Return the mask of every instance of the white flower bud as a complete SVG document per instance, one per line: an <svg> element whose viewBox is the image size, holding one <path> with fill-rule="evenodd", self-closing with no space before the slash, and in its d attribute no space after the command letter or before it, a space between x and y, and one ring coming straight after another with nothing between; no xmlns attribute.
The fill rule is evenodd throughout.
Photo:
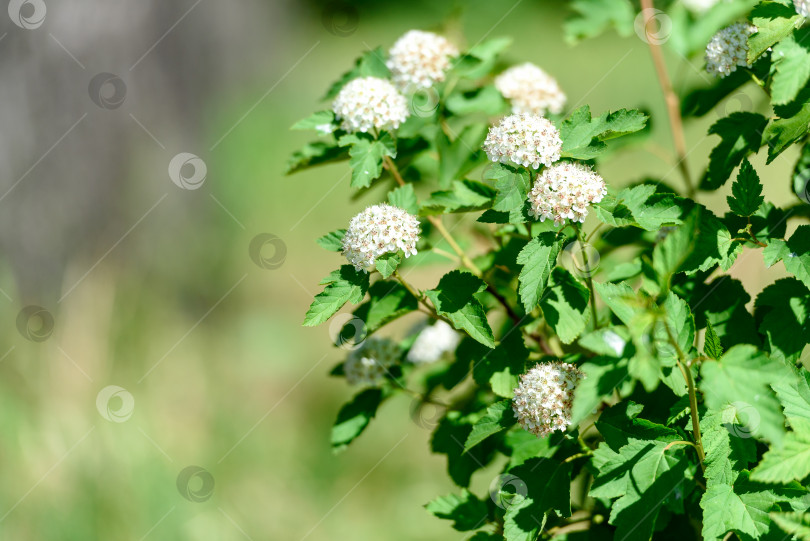
<svg viewBox="0 0 810 541"><path fill-rule="evenodd" d="M798 14L806 18L810 17L810 0L793 0L794 6Z"/></svg>
<svg viewBox="0 0 810 541"><path fill-rule="evenodd" d="M559 132L550 121L536 114L520 113L506 116L495 126L490 127L483 148L491 161L530 167L537 169L542 165L548 166L560 159L562 144Z"/></svg>
<svg viewBox="0 0 810 541"><path fill-rule="evenodd" d="M746 23L735 23L717 32L711 39L706 48L705 59L707 64L706 69L709 73L722 78L735 71L738 66L751 67L747 60L748 47L747 38L756 31L756 27Z"/></svg>
<svg viewBox="0 0 810 541"><path fill-rule="evenodd" d="M393 83L402 91L423 88L428 88L445 79L445 72L450 66L450 59L459 55L458 49L444 37L433 33L416 30L410 30L398 39L389 51L389 58L385 65L391 70Z"/></svg>
<svg viewBox="0 0 810 541"><path fill-rule="evenodd" d="M365 270L374 264L377 258L386 253L394 253L402 250L407 258L417 253L416 244L419 238L420 228L418 219L404 210L387 204L380 204L368 207L351 220L347 231L342 240L342 251L350 263L358 270Z"/></svg>
<svg viewBox="0 0 810 541"><path fill-rule="evenodd" d="M407 360L413 363L430 363L439 360L444 354L455 351L461 339L459 333L443 320L437 320L434 324L423 328L412 345L407 356Z"/></svg>
<svg viewBox="0 0 810 541"><path fill-rule="evenodd" d="M554 431L566 431L571 423L571 413L574 389L579 382L585 375L573 365L560 362L539 364L521 376L520 382L515 391L512 405L514 413L521 427L538 437L545 437Z"/></svg>
<svg viewBox="0 0 810 541"><path fill-rule="evenodd" d="M523 112L544 115L547 111L556 114L561 113L566 102L566 97L560 88L556 80L534 64L529 62L509 68L495 78L495 86L502 95L511 101L513 112L518 113Z"/></svg>
<svg viewBox="0 0 810 541"><path fill-rule="evenodd" d="M394 87L388 80L373 77L356 78L343 86L334 101L332 107L337 120L341 121L341 129L350 132L367 132L374 129L379 130L397 129L409 116L407 100Z"/></svg>
<svg viewBox="0 0 810 541"><path fill-rule="evenodd" d="M541 221L548 219L554 220L555 225L560 225L567 219L582 223L586 218L590 204L601 201L607 192L603 178L593 171L590 166L574 162L561 162L544 169L537 179L528 197L531 207L529 214Z"/></svg>
<svg viewBox="0 0 810 541"><path fill-rule="evenodd" d="M396 364L400 356L400 350L398 345L389 339L385 338L368 338L356 349L350 352L344 363L344 372L347 382L352 385L379 386L385 379L389 369Z"/></svg>

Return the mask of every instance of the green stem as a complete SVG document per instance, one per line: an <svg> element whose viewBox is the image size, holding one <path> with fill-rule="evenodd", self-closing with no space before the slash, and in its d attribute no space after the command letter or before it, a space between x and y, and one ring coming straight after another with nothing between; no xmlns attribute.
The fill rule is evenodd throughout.
<svg viewBox="0 0 810 541"><path fill-rule="evenodd" d="M596 297L590 268L588 255L585 247L586 243L580 225L574 225L574 227L582 253L583 261L585 265L586 282L590 292L590 306L593 320L594 330L599 329L599 324L596 306Z"/></svg>

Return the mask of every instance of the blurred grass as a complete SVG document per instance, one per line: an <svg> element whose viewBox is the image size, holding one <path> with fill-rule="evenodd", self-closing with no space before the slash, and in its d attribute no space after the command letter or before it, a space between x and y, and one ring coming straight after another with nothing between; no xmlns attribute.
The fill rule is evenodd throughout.
<svg viewBox="0 0 810 541"><path fill-rule="evenodd" d="M287 131L292 122L324 106L318 100L328 85L362 52L379 44L387 47L408 28L435 28L451 13L451 5L398 3L361 11L358 30L345 38L328 33L309 4L293 5L286 47L268 53L268 66L258 66L254 84L209 103L203 140L215 141L250 111L207 159L207 185L194 192L171 191L168 203L118 249L117 256L101 263L59 307L55 334L43 343L29 343L13 330L16 308L7 310L7 357L0 361L0 416L3 481L0 487L0 525L4 538L22 540L181 539L443 539L457 536L448 525L427 515L420 505L454 489L444 473L444 460L428 452L429 431L409 419L409 400L399 397L384 406L366 434L341 456L330 454L327 436L338 407L352 394L342 381L329 379L328 370L341 359L341 351L330 347L328 325L314 329L299 326L319 280L340 263L340 256L322 251L313 239L346 223L361 207L382 197L382 188L350 201L345 164L324 167L290 177L281 175L288 154L309 140L308 134ZM573 48L563 45L561 26L565 13L555 3L521 2L515 6L473 0L466 3L461 25L469 43L497 35L512 35L511 61L533 61L558 78L572 106L589 103L595 113L623 107L644 107L653 113L653 133L645 147L620 153L599 167L607 182L618 187L651 175L681 186L671 159L671 145L663 104L645 43L608 34ZM134 395L135 413L124 423L109 423L96 412L96 394L107 385L121 385ZM216 482L212 497L201 504L181 499L175 484L178 473L189 464L207 468ZM259 232L281 236L289 250L283 267L264 271L248 258L248 243ZM134 221L152 202L148 185L165 173L163 163L133 166L131 208ZM687 124L691 166L695 177L716 140L703 135L716 116ZM767 197L778 205L791 201L784 178L796 155L786 152L764 177ZM758 253L734 268L755 294L780 271L763 272ZM668 57L677 84L698 82L700 63ZM443 267L413 271L414 283L430 286ZM710 209L722 210L730 184L705 199ZM65 282L71 286L95 261L78 261ZM476 489L483 495L495 471L491 468L474 479ZM146 247L139 259L127 257L127 245ZM184 218L196 212L205 216L204 222Z"/></svg>

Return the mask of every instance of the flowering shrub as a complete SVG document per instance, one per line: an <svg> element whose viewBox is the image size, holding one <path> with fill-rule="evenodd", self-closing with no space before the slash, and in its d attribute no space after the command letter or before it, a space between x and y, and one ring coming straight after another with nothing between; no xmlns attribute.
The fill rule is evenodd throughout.
<svg viewBox="0 0 810 541"><path fill-rule="evenodd" d="M305 326L322 325L346 305L355 306L337 341L346 357L332 372L359 391L340 411L332 431L332 448L342 451L367 428L382 402L400 393L413 399L412 414L425 426L419 410L427 405L442 412L432 428L431 451L447 456L447 472L459 491L428 502L427 510L477 541L564 538L619 539L810 539L810 374L802 362L810 339L810 144L810 33L807 2L734 0L673 2L663 12L644 0L638 13L627 0L574 0L566 31L573 42L613 26L621 35L636 32L649 47L667 106L668 118L684 188L680 191L656 178L639 182L600 174L601 158L645 139L649 115L631 107L593 114L587 104L567 111L564 89L537 64L506 61L507 38L488 39L468 49L438 34L410 30L390 47L367 52L327 91L325 108L293 126L320 135L291 158L288 172L348 160L354 192L382 184L388 196L316 241L344 263L326 277L305 318ZM772 112L738 111L721 118L708 130L716 145L697 183L691 177L682 123L711 111L746 84L770 101ZM706 84L680 96L674 92L660 50L665 41L682 55L705 60ZM768 267L779 264L787 274L754 296L728 271L751 251L758 251ZM763 152L768 164L794 145L800 157L790 180L754 169L748 157ZM438 283L416 284L407 278L416 267L439 261L448 269ZM800 197L787 209L764 200L762 177ZM702 194L724 188L730 192L726 203L711 210L699 202ZM420 321L405 337L385 325L408 314Z"/></svg>

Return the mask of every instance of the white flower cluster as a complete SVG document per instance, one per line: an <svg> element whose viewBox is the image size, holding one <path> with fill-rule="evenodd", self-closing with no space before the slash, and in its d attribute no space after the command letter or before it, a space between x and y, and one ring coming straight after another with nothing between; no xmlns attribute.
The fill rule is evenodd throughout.
<svg viewBox="0 0 810 541"><path fill-rule="evenodd" d="M519 113L504 117L497 125L490 128L483 147L490 160L494 162L509 163L537 169L542 165L548 166L560 159L562 144L559 132L550 121L536 114Z"/></svg>
<svg viewBox="0 0 810 541"><path fill-rule="evenodd" d="M520 383L514 391L513 410L521 427L538 437L544 437L555 431L565 431L571 423L571 411L573 400L573 392L577 384L585 375L573 365L560 362L538 364L521 377Z"/></svg>
<svg viewBox="0 0 810 541"><path fill-rule="evenodd" d="M407 101L390 82L384 79L373 77L363 77L354 79L344 85L333 102L332 107L337 120L341 121L341 129L350 132L367 132L374 129L379 130L396 129L410 116Z"/></svg>
<svg viewBox="0 0 810 541"><path fill-rule="evenodd" d="M706 48L705 59L707 64L706 69L709 73L722 78L735 71L738 66L745 67L751 67L747 60L748 47L747 38L756 31L756 27L746 23L742 22L733 24L717 32L711 39Z"/></svg>
<svg viewBox="0 0 810 541"><path fill-rule="evenodd" d="M358 270L365 270L374 264L377 258L386 253L396 252L402 250L407 258L416 254L416 244L419 238L420 226L417 218L400 208L383 203L369 207L354 217L350 222L349 227L342 240L342 251L350 263Z"/></svg>
<svg viewBox="0 0 810 541"><path fill-rule="evenodd" d="M356 349L350 352L343 365L345 377L348 383L352 385L377 386L384 381L390 367L396 364L400 355L400 350L397 344L386 338L368 338Z"/></svg>
<svg viewBox="0 0 810 541"><path fill-rule="evenodd" d="M433 325L424 327L419 334L413 343L407 355L407 360L413 363L429 363L437 361L446 353L455 351L462 337L449 324L442 320L438 320Z"/></svg>
<svg viewBox="0 0 810 541"><path fill-rule="evenodd" d="M529 214L542 221L546 219L552 219L556 225L560 225L567 219L582 223L588 213L588 206L595 202L600 202L607 192L604 180L587 165L578 163L560 162L543 170L537 179L528 197L531 207Z"/></svg>
<svg viewBox="0 0 810 541"><path fill-rule="evenodd" d="M433 33L417 30L410 30L397 40L389 51L389 58L385 65L391 70L393 83L402 91L429 88L435 83L445 80L445 72L450 66L450 59L459 55L458 49L444 37Z"/></svg>
<svg viewBox="0 0 810 541"><path fill-rule="evenodd" d="M810 0L793 0L794 6L798 14L806 18L810 18Z"/></svg>
<svg viewBox="0 0 810 541"><path fill-rule="evenodd" d="M547 111L556 114L561 113L567 100L556 80L537 66L531 63L526 63L509 68L495 78L495 86L502 95L511 101L513 112L535 113L543 116Z"/></svg>
<svg viewBox="0 0 810 541"><path fill-rule="evenodd" d="M711 9L714 5L718 4L720 0L681 0L685 7L691 11L697 14L702 14Z"/></svg>

